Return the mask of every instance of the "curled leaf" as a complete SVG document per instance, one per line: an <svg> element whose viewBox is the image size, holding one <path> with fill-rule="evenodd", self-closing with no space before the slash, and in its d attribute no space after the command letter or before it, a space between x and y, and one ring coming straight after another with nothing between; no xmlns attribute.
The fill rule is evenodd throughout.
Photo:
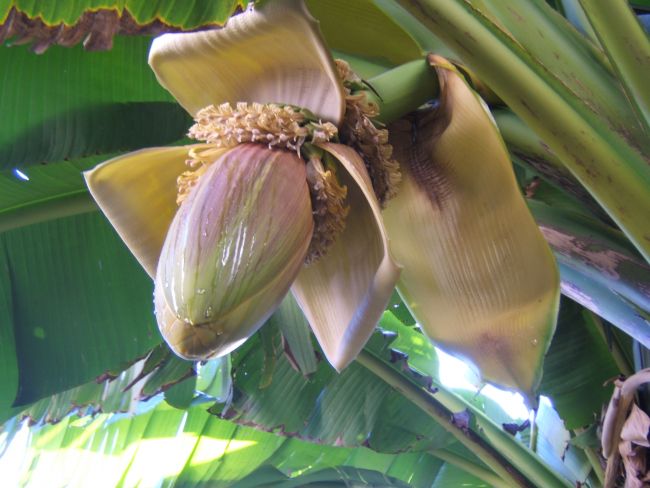
<svg viewBox="0 0 650 488"><path fill-rule="evenodd" d="M601 438L603 456L607 459L607 466L605 474L605 488L615 487L621 468L622 460L626 487L643 487L645 482L650 481L650 473L646 463L648 446L650 445L648 436L650 424L647 414L635 405L636 394L639 387L646 383L650 382L650 369L643 369L624 380L616 380L614 390L603 419Z"/></svg>
<svg viewBox="0 0 650 488"><path fill-rule="evenodd" d="M630 413L621 431L621 439L625 441L629 441L637 445L642 446L647 448L650 447L649 435L650 431L650 417L642 410L634 404Z"/></svg>

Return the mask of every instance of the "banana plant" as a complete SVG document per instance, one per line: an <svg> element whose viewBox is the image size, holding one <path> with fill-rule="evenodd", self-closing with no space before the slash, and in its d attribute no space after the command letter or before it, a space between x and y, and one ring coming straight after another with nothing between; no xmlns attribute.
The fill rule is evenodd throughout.
<svg viewBox="0 0 650 488"><path fill-rule="evenodd" d="M247 7L239 2L214 2L204 9L168 0L150 8L135 2L89 8L82 3L48 2L45 9L17 0L2 6L0 36L10 44L30 43L40 57L20 47L3 47L3 56L32 75L28 84L6 75L1 103L7 116L0 146L3 194L0 221L2 243L3 365L2 419L17 415L46 420L65 418L71 404L91 406L83 413L137 408L162 389L167 403L183 410L203 398L218 402L209 411L228 420L331 444L389 452L398 447L453 466L468 482L502 486L611 485L624 468L603 471L598 449L583 440L610 392L600 384L617 373L632 373L630 338L648 345L648 112L642 82L648 70L648 40L625 1L607 9L569 1L554 7L539 0L523 2L400 0L306 2L269 0ZM487 381L521 391L534 407L540 393L551 396L569 432L550 434L552 415L540 414L530 430L530 449L509 434L512 424L439 383L430 341L474 364ZM348 464L334 480L380 479L390 485L428 486L444 482ZM156 324L170 348L182 357L219 365L220 377L233 377L211 393L195 379L198 367L162 352ZM335 400L346 391L362 392L373 422L358 431L351 427L353 397ZM248 479L307 484L311 479L270 464ZM598 353L590 367L570 369L568 351L587 340ZM292 433L276 409L283 400L301 412L317 412ZM419 444L394 427L399 406L423 427ZM128 383L124 401L105 402L96 387L78 386L97 377L110 397L122 398L114 382ZM562 382L590 392L579 409ZM148 53L156 78L144 64L148 42L140 36L162 33ZM90 192L117 233L99 216L79 173L85 169ZM556 330L560 283L562 292L591 311L564 302ZM390 325L385 307L402 309L401 324ZM12 101L33 99L34 112L17 111ZM29 307L33 278L43 281L31 298L43 306ZM290 404L292 387L311 394ZM72 76L47 76L67 63ZM49 412L47 396L64 392ZM416 320L426 336L404 327ZM568 323L580 324L581 336L568 332ZM62 49L83 41L86 51ZM155 284L155 320L151 308L152 280ZM297 304L283 300L290 286ZM214 470L212 480L234 480ZM320 351L339 373L319 361ZM395 285L404 301L390 297ZM398 336L395 348L386 327Z"/></svg>

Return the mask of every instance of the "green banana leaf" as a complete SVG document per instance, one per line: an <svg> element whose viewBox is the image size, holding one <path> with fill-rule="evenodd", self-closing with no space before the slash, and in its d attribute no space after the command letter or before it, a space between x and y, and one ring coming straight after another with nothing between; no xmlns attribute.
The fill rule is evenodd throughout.
<svg viewBox="0 0 650 488"><path fill-rule="evenodd" d="M148 41L140 37L119 40L112 51L104 53L86 53L80 48L55 48L39 57L22 47L1 48L2 63L25 77L3 76L0 85L5 95L0 100L4 113L0 142L0 179L0 242L2 247L1 320L3 385L0 406L3 419L13 403L23 405L86 382L141 357L160 340L151 313L151 283L91 201L80 172L112 156L113 152L169 143L183 137L188 117L162 90L145 63ZM29 110L19 109L18 100L28 100ZM168 122L152 124L158 118ZM133 135L141 134L148 142ZM131 276L126 282L119 277Z"/></svg>
<svg viewBox="0 0 650 488"><path fill-rule="evenodd" d="M308 380L291 368L279 348L271 385L259 389L263 374L258 364L265 361L266 350L259 337L254 337L233 360L235 388L233 403L224 410L218 405L211 410L244 425L252 425L281 434L301 437L319 443L354 446L364 445L375 450L393 452L398 451L429 452L443 460L449 457L482 473L487 469L472 453L456 443L453 438L416 408L394 393L378 378L359 366L338 378L330 367L322 363L316 375ZM113 384L108 383L92 390L90 384L58 397L53 403L39 402L25 412L33 420L60 421L67 400L79 405L96 393L111 388L110 395L104 394L102 401L76 411L77 415L111 411L147 409L147 402L134 405L133 391L122 392L125 383L133 382L146 375L146 383L137 389L140 398L148 398L147 392L179 381L194 390L194 377L185 380L188 362L170 360L167 347L158 347L144 360L132 367ZM390 344L389 357L398 364L406 359L398 352L413 344L409 365L417 365L430 374L436 373L435 351L412 326L404 325L388 311L382 322L384 328L399 331L376 336L369 347L378 352ZM482 403L476 403L477 396L471 395L470 405L480 405L497 422L513 421L498 406L483 399ZM431 390L431 378L412 372L414 378ZM363 406L346 400L353 395L361 399ZM298 433L289 430L306 423L306 427ZM305 382L311 383L313 395L309 395ZM548 457L556 451L539 452ZM279 332L275 330L275 340L279 343ZM273 330L274 325L271 321L266 328ZM279 395L274 389L280 388L283 394ZM206 378L203 385L213 382ZM199 394L194 401L205 397ZM371 432L366 439L363 432ZM553 463L562 462L552 457ZM584 470L584 461L579 465ZM581 477L579 472L572 477Z"/></svg>
<svg viewBox="0 0 650 488"><path fill-rule="evenodd" d="M265 360L265 351L258 337L254 337L233 355L233 401L227 405L217 404L211 408L211 412L238 423L314 442L347 446L366 446L381 452L393 452L431 450L444 454L456 448L465 462L485 471L485 465L445 430L445 426L431 420L427 415L389 387L382 377L376 376L360 365L353 364L340 375L336 375L328 365L321 363L316 373L307 379L294 370L283 356L280 348L276 348L275 367L270 384L263 380L262 365ZM366 348L374 354L384 358L385 363L405 372L426 391L434 392L444 388L437 380L437 364L435 350L415 327L402 324L391 312L386 312L381 323L384 332L375 334ZM476 402L474 393L468 401L448 391L441 399L453 412L467 408L475 416L477 431L484 430L497 439L502 423L516 421L489 402ZM525 446L514 440L500 438L497 442L509 445L515 457L526 457L531 464L535 463L542 472L547 468L533 455L527 454ZM560 400L573 392L558 391L556 396ZM590 403L600 408L602 396ZM558 371L550 371L550 379L559 376ZM275 332L277 344L280 334ZM492 415L491 421L485 414ZM401 351L408 351L408 357Z"/></svg>
<svg viewBox="0 0 650 488"><path fill-rule="evenodd" d="M92 381L42 399L24 407L14 407L15 419L21 420L28 419L31 425L55 424L72 414L82 417L102 413L132 413L150 408L147 402L152 399L151 405L156 405L162 392L168 404L178 408L187 408L194 402L227 401L231 393L231 373L229 357L219 358L200 365L177 358L164 343L153 348L144 358L137 361L122 371L112 371Z"/></svg>
<svg viewBox="0 0 650 488"><path fill-rule="evenodd" d="M23 405L93 379L143 355L160 340L151 309L152 283L100 213L93 212L19 228L0 234L2 268L5 272L0 283L0 295L4 296L1 325L7 337L13 336L13 349L16 358L9 376L18 374L19 380L14 395L16 405Z"/></svg>
<svg viewBox="0 0 650 488"><path fill-rule="evenodd" d="M487 486L472 476L452 469L446 464L427 453L379 454L365 448L348 448L320 446L263 432L249 427L239 426L211 415L201 405L180 411L160 401L152 410L135 415L101 414L93 418L71 416L54 425L31 430L27 436L15 435L12 447L20 444L25 454L18 466L12 466L10 478L2 481L10 484L13 476L16 485L35 486L44 481L48 486L190 486L259 486L262 481L270 486L302 486L318 482L342 483L353 482L358 486L374 486L421 487L440 486L453 475L454 479L472 486ZM0 462L0 470L6 473L4 463L11 458L12 452L6 452Z"/></svg>
<svg viewBox="0 0 650 488"><path fill-rule="evenodd" d="M158 83L146 63L149 39L143 37L117 38L112 50L104 52L86 52L79 46L69 49L56 47L37 57L24 46L3 47L0 51L0 64L6 68L0 78L0 109L4 115L0 121L0 169L24 168L36 165L95 155L169 144L183 137L191 120Z"/></svg>
<svg viewBox="0 0 650 488"><path fill-rule="evenodd" d="M606 383L621 372L608 348L604 332L590 319L589 312L570 300L563 298L557 330L545 362L541 389L552 401L568 429L575 429L588 426L597 418L603 405L609 400L613 386ZM572 364L572 375L566 375L567 364Z"/></svg>

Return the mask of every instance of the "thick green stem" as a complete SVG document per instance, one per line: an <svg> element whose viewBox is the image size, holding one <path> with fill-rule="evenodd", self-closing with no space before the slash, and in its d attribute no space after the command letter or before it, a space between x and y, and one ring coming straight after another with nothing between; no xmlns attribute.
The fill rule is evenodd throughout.
<svg viewBox="0 0 650 488"><path fill-rule="evenodd" d="M617 72L632 106L639 116L640 123L646 133L650 132L650 91L648 87L648 81L650 74L650 43L646 34L627 2L611 1L592 1L580 0L581 5L597 35L600 42Z"/></svg>
<svg viewBox="0 0 650 488"><path fill-rule="evenodd" d="M428 393L408 381L402 375L367 351L362 350L357 359L360 364L379 377L417 406L455 437L459 442L467 447L497 474L500 478L514 486L530 487L534 486L511 464L495 449L470 429L462 428L453 422L453 413L445 407Z"/></svg>
<svg viewBox="0 0 650 488"><path fill-rule="evenodd" d="M447 463L459 468L476 477L495 488L507 488L512 486L501 478L495 475L494 473L483 468L454 453L441 449L436 449L428 452L435 457Z"/></svg>
<svg viewBox="0 0 650 488"><path fill-rule="evenodd" d="M407 63L385 72L366 81L370 88L366 93L369 101L377 104L380 110L379 121L385 123L396 120L438 96L438 81L435 72L424 59Z"/></svg>

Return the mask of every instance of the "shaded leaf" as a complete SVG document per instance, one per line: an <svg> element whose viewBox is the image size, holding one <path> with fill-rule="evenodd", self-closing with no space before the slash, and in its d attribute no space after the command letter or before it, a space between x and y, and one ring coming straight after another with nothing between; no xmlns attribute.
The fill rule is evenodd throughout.
<svg viewBox="0 0 650 488"><path fill-rule="evenodd" d="M356 486L406 487L413 486L396 479L391 479L380 473L361 469L344 467L338 468L331 468L293 477L286 475L281 471L270 466L266 466L259 469L244 479L233 485L234 488L257 487L275 487L279 488L321 486L335 487L339 486L346 487L352 483Z"/></svg>
<svg viewBox="0 0 650 488"><path fill-rule="evenodd" d="M257 336L233 354L233 378L235 391L233 403L221 414L240 423L321 443L349 446L366 445L378 451L394 452L407 448L426 449L443 447L450 442L450 438L443 428L431 422L425 414L391 389L387 384L356 363L352 364L339 375L326 362L320 362L316 373L307 379L294 370L286 359L279 352L272 382L262 390L258 386L264 360L264 355ZM380 335L371 339L379 348L384 341ZM404 335L412 334L421 339L421 333L404 330ZM395 361L402 360L401 356L395 355ZM403 339L403 344L407 344L409 339Z"/></svg>
<svg viewBox="0 0 650 488"><path fill-rule="evenodd" d="M487 488L490 486L479 479L467 474L467 473L460 469L446 463L441 469L436 478L432 488L445 488L455 486L461 486L465 488Z"/></svg>
<svg viewBox="0 0 650 488"><path fill-rule="evenodd" d="M210 399L222 403L226 403L232 394L231 367L231 363L230 354L221 358L214 359L197 365L197 373L196 390Z"/></svg>
<svg viewBox="0 0 650 488"><path fill-rule="evenodd" d="M285 297L280 306L267 322L274 325L281 331L283 342L283 348L287 358L298 371L307 376L314 373L317 368L317 360L312 339L312 335L309 328L309 324L294 299L293 294L289 293Z"/></svg>
<svg viewBox="0 0 650 488"><path fill-rule="evenodd" d="M571 438L570 443L571 444L582 449L597 448L600 446L600 439L597 432L598 428L597 424L592 424L590 427L580 432L574 437Z"/></svg>
<svg viewBox="0 0 650 488"><path fill-rule="evenodd" d="M138 378L145 360L140 360L114 377L99 378L84 384L39 400L20 412L17 417L18 419L29 418L30 424L57 423L73 411L77 416L93 415L100 413L129 412L135 409L142 384L133 385L134 381Z"/></svg>
<svg viewBox="0 0 650 488"><path fill-rule="evenodd" d="M392 18L383 11L371 0L356 0L352 2L344 0L330 0L326 2L315 0L308 0L307 4L311 13L319 20L322 32L330 48L366 58L383 60L395 65L407 62L422 57L422 51L409 32L400 27ZM384 42L389 38L391 42Z"/></svg>
<svg viewBox="0 0 650 488"><path fill-rule="evenodd" d="M408 325L412 325L416 323L416 322L412 315L397 292L398 291L394 291L387 308L402 324Z"/></svg>
<svg viewBox="0 0 650 488"><path fill-rule="evenodd" d="M156 145L168 144L183 137L189 124L189 118L156 81L153 73L146 63L149 40L141 38L118 39L111 52L87 53L78 48L70 49L56 48L39 57L22 47L0 48L0 65L13 67L0 75L0 86L3 96L0 100L0 110L4 115L0 121L0 168L6 169L93 155L102 152L129 150Z"/></svg>
<svg viewBox="0 0 650 488"><path fill-rule="evenodd" d="M142 389L141 394L143 398L150 398L161 392L166 392L173 387L183 385L183 388L176 391L177 396L172 404L175 406L183 402L179 399L190 396L186 406L189 406L189 401L192 399L195 385L195 376L194 363L180 358L171 352L165 344L161 346L165 351L165 356L160 362L155 365L154 369ZM188 389L187 384L191 384L191 389Z"/></svg>
<svg viewBox="0 0 650 488"><path fill-rule="evenodd" d="M196 377L193 376L174 384L164 391L164 397L167 403L174 407L182 410L186 409L190 406L195 395Z"/></svg>
<svg viewBox="0 0 650 488"><path fill-rule="evenodd" d="M12 291L10 287L0 285L0 376L2 380L2 386L0 390L0 424L14 413L11 407L17 394L19 383L19 366L16 349L15 336L13 324L14 320L14 312ZM9 283L11 278L9 264L6 258L6 252L4 256L0 256L0 283Z"/></svg>
<svg viewBox="0 0 650 488"><path fill-rule="evenodd" d="M125 367L123 371L111 371L89 382L42 399L18 411L17 419L29 418L30 424L56 423L73 412L77 417L93 416L99 413L133 413L142 408L148 409L147 400L161 392L165 393L164 397L169 403L177 408L187 408L194 399L198 383L192 363L181 360L174 356L164 343L154 348L143 358ZM219 382L229 386L228 378ZM222 362L227 365L227 361L215 360L215 365ZM217 383L217 378L211 378L213 383ZM223 375L217 368L216 373ZM157 402L153 401L148 404L153 405Z"/></svg>
<svg viewBox="0 0 650 488"><path fill-rule="evenodd" d="M16 404L21 405L86 382L143 354L161 340L152 315L152 283L99 213L89 213L13 230L0 235L1 258L7 271L0 284L1 296L11 296L11 300L0 313L2 317L13 317L13 321L3 320L2 328L13 328L20 375L20 381Z"/></svg>
<svg viewBox="0 0 650 488"><path fill-rule="evenodd" d="M605 383L616 376L619 372L605 341L593 322L589 321L587 313L582 307L567 299L563 298L556 332L545 360L544 369L540 392L550 397L568 429L573 429L587 426L595 421L603 406L610 397L612 390L611 384L606 387ZM567 374L567 365L571 365L570 374Z"/></svg>

